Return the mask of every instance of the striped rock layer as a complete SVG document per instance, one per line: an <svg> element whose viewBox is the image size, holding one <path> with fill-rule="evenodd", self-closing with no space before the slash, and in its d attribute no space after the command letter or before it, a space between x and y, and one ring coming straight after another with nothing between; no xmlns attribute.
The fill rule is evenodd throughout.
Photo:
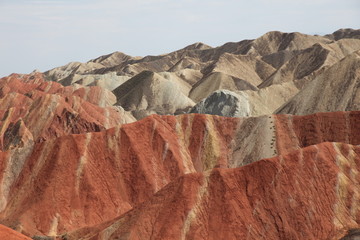
<svg viewBox="0 0 360 240"><path fill-rule="evenodd" d="M300 239L301 234L310 239L326 239L330 236L335 238L358 226L357 194L358 148L360 141L359 112L317 113L309 116L273 115L254 118L230 118L196 114L173 116L163 116L153 115L135 123L121 125L104 131L60 136L29 144L20 144L0 153L0 222L28 235L65 236L69 232L76 231L68 235L87 239L88 233L95 234L93 239L108 239L101 235L110 225L101 225L109 221L120 228L111 225L114 232L113 238L135 239L149 229L153 229L154 239L215 239L217 232L225 234L223 239L247 236L251 239L293 239ZM318 226L319 231L309 227L296 234L295 224L300 223L312 225L320 216L327 224ZM203 204L210 208L203 209L202 195L210 194L208 188L220 189ZM301 208L299 213L292 213L285 203L291 200L287 193L297 200L290 206ZM249 183L256 190L250 199L244 200ZM180 233L174 232L155 233L164 228L184 229ZM19 126L19 136L31 138L31 134ZM254 218L248 224L249 210L264 217ZM157 218L170 221L174 213L174 224L157 223ZM223 215L221 206L235 206L225 210L231 215ZM278 178L284 178L278 188L272 189ZM265 229L278 229L270 235L264 235ZM230 187L225 195L219 192L224 186ZM343 144L329 144L317 145L325 142L343 142ZM142 218L142 214L152 215L151 219ZM95 226L88 231L76 229ZM343 222L351 216L350 225ZM262 159L271 158L257 163L248 164ZM217 222L230 226L221 225L215 229ZM349 203L342 202L344 198L349 199ZM333 190L338 184L340 190ZM333 221L337 215L339 222ZM205 223L200 228L202 218ZM234 182L228 186L226 181ZM306 216L311 219L304 222ZM342 153L348 148L349 153ZM327 208L333 206L332 212Z"/></svg>
<svg viewBox="0 0 360 240"><path fill-rule="evenodd" d="M359 83L360 50L359 30L344 29L327 36L314 36L297 33L269 32L256 39L230 43L214 48L200 42L171 53L158 56L132 57L119 52L103 56L85 63L71 63L44 73L34 73L26 75L13 74L0 80L0 225L0 239L101 239L333 239L352 240L360 238L359 184L360 120L358 89ZM160 116L151 114L182 114L187 112L216 114L235 118L195 114L172 116ZM265 115L274 113L295 115ZM293 116L299 114L313 114L305 116Z"/></svg>
<svg viewBox="0 0 360 240"><path fill-rule="evenodd" d="M226 239L339 239L347 234L348 230L359 228L360 218L360 174L360 147L341 143L322 143L297 150L284 155L268 159L264 159L240 168L228 169L215 169L200 173L187 174L174 181L157 193L149 200L123 215L109 222L89 228L85 228L66 235L68 239Z"/></svg>
<svg viewBox="0 0 360 240"><path fill-rule="evenodd" d="M115 96L110 92L99 87L80 87L72 86L64 87L58 83L45 81L40 73L24 75L15 74L0 79L0 150L7 150L30 141L40 142L45 140L64 135L104 130L127 122L131 122L135 119L121 108L112 106L106 99L116 100Z"/></svg>

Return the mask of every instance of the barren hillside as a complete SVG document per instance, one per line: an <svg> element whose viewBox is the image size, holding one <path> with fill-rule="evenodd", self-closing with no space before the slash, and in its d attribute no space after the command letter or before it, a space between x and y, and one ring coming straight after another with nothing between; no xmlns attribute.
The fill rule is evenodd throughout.
<svg viewBox="0 0 360 240"><path fill-rule="evenodd" d="M84 63L74 62L42 73L14 74L0 79L0 225L0 239L59 239L63 240L150 239L331 239L355 240L360 236L360 47L359 30L341 29L332 34L317 36L295 33L269 32L258 38L212 47L202 43L196 43L179 50L158 56L133 57L120 52L104 55Z"/></svg>

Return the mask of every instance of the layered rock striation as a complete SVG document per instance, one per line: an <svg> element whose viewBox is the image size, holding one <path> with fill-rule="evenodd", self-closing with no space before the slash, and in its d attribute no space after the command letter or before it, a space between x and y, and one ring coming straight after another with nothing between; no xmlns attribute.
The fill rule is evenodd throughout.
<svg viewBox="0 0 360 240"><path fill-rule="evenodd" d="M360 119L358 90L360 41L358 30L343 29L326 36L314 36L296 33L269 32L256 39L226 44L214 48L199 42L174 52L158 56L134 57L118 52L102 56L85 63L74 62L42 73L14 74L0 79L0 225L0 239L81 239L85 240L128 239L358 239L360 226Z"/></svg>

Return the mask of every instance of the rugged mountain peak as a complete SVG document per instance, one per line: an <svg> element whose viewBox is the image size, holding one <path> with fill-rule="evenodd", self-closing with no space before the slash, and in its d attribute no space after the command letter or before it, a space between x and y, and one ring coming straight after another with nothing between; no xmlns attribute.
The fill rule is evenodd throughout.
<svg viewBox="0 0 360 240"><path fill-rule="evenodd" d="M197 42L197 43L192 44L184 48L184 50L200 50L211 49L212 47L201 42Z"/></svg>
<svg viewBox="0 0 360 240"><path fill-rule="evenodd" d="M103 65L105 67L112 67L120 64L126 61L133 59L134 58L130 56L121 52L117 52L119 51L112 53L107 55L101 56L88 62L89 63L93 62L94 63L99 63Z"/></svg>
<svg viewBox="0 0 360 240"><path fill-rule="evenodd" d="M342 29L340 29L331 34L325 36L329 38L337 41L344 38L353 38L360 39L360 29L344 28Z"/></svg>

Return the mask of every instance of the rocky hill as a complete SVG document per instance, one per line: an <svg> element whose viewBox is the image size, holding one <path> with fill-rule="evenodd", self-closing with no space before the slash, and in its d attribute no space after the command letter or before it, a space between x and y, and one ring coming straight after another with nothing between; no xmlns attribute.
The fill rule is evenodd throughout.
<svg viewBox="0 0 360 240"><path fill-rule="evenodd" d="M325 36L315 36L298 33L284 33L275 31L267 33L257 39L225 44L214 48L201 43L194 44L177 51L158 56L134 57L118 52L100 57L85 63L73 63L50 70L44 73L46 79L59 82L65 86L79 84L90 86L100 86L114 93L117 98L117 104L123 107L126 111L130 111L137 120L152 114L178 114L188 112L214 114L232 117L255 116L274 113L279 108L291 101L293 97L314 79L327 79L329 75L333 75L329 67L339 64L338 74L352 72L346 76L338 76L339 79L348 78L358 79L356 73L349 69L350 63L340 64L340 60L346 57L350 61L356 61L360 48L359 30L347 29L342 29ZM281 113L309 114L321 111L329 111L348 110L343 107L338 106L327 109L311 109L303 113L296 113L285 110ZM220 112L210 104L214 100L237 111ZM214 94L219 90L230 90L221 94ZM358 99L353 99L353 104L357 104Z"/></svg>
<svg viewBox="0 0 360 240"><path fill-rule="evenodd" d="M196 43L174 52L158 56L134 57L118 52L102 56L84 63L71 63L42 73L14 74L0 79L0 225L0 239L92 239L318 239L357 239L360 235L360 100L358 92L360 84L360 47L359 30L343 29L324 36L314 36L297 33L270 32L256 39L230 43L214 48L201 43Z"/></svg>

